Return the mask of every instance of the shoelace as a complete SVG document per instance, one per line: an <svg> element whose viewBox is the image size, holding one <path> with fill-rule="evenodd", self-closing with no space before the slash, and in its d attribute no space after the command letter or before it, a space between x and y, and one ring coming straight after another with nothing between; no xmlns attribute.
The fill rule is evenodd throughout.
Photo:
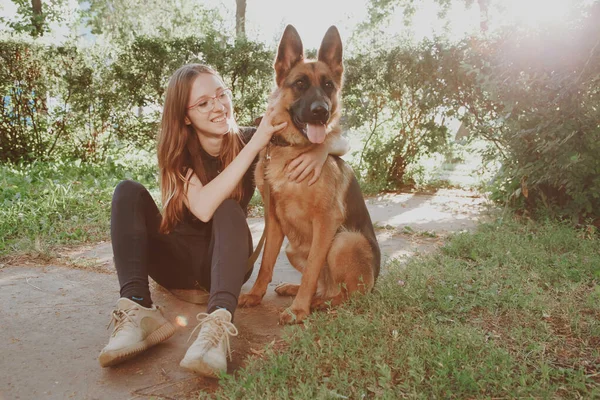
<svg viewBox="0 0 600 400"><path fill-rule="evenodd" d="M117 333L125 324L126 322L130 322L137 325L130 314L131 311L137 310L136 306L126 310L116 309L115 311L114 309L111 315L111 319L106 329L108 329L114 323L114 328L113 335Z"/></svg>
<svg viewBox="0 0 600 400"><path fill-rule="evenodd" d="M216 316L205 313L199 313L196 317L199 323L193 330L188 339L188 343L198 328L207 323L213 323L213 329L208 330L206 338L214 347L218 346L221 339L224 337L230 361L232 358L229 336L238 336L238 330L232 322L226 321Z"/></svg>

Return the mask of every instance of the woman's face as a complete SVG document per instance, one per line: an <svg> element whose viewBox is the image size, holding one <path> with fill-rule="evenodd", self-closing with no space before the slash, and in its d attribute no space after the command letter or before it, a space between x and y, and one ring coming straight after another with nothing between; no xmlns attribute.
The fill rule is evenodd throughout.
<svg viewBox="0 0 600 400"><path fill-rule="evenodd" d="M192 85L187 107L188 107L185 121L187 125L192 125L198 132L209 135L224 135L229 131L233 124L232 111L232 103L230 98L230 94L219 77L208 73L202 73L197 76Z"/></svg>

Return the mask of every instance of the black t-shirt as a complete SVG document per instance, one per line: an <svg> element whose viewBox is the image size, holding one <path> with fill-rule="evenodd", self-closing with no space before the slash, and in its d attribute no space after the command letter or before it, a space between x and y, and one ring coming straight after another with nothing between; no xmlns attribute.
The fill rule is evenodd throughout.
<svg viewBox="0 0 600 400"><path fill-rule="evenodd" d="M242 178L243 194L240 204L245 214L248 215L248 205L255 191L254 172L258 159L258 155L252 163ZM202 161L209 181L215 178L222 170L222 164L219 158L211 155L201 148ZM189 226L190 228L204 230L210 228L210 222L205 223L196 218L186 207L183 223L174 229L176 231L188 231ZM256 131L255 127L240 127L240 136L244 144L248 143Z"/></svg>

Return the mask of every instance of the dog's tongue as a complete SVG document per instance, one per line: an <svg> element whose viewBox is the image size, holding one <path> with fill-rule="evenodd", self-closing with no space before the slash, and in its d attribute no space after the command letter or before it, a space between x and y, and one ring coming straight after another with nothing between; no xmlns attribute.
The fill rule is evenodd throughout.
<svg viewBox="0 0 600 400"><path fill-rule="evenodd" d="M307 135L309 140L313 143L321 143L325 140L326 132L325 125L317 124L307 124Z"/></svg>

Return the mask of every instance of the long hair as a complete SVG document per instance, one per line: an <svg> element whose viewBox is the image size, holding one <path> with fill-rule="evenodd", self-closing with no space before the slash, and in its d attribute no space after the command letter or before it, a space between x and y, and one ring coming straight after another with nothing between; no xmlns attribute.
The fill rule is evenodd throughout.
<svg viewBox="0 0 600 400"><path fill-rule="evenodd" d="M199 74L205 73L214 75L221 79L217 72L208 66L200 64L188 64L178 69L171 77L167 88L158 141L157 151L163 209L160 232L168 233L183 219L185 207L184 200L187 182L185 176L187 169L192 169L204 186L210 181L202 163L201 145L193 126L185 124L185 120L190 93L194 81ZM232 129L224 136L219 158L224 169L237 156L243 146L239 133L239 129L234 121ZM243 194L243 188L241 180L229 197L240 201Z"/></svg>

